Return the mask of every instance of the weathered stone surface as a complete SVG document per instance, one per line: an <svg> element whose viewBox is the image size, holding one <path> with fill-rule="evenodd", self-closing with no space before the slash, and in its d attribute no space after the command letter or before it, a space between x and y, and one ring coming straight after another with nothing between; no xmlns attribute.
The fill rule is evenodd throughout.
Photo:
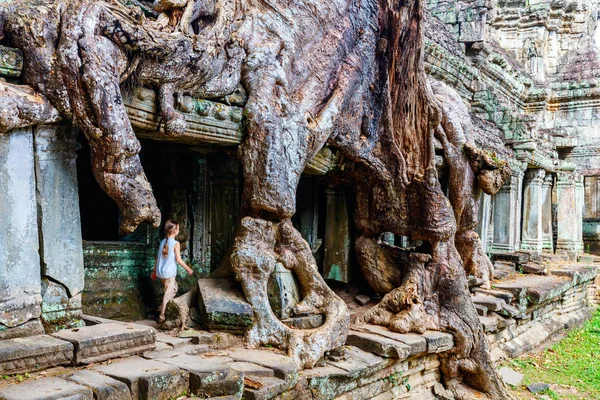
<svg viewBox="0 0 600 400"><path fill-rule="evenodd" d="M93 369L125 383L128 387L131 393L132 399L149 400L166 400L179 395L184 391L187 391L189 386L189 374L172 365L167 364L153 360L148 360L138 357L131 357L124 360L105 365L100 365L93 367Z"/></svg>
<svg viewBox="0 0 600 400"><path fill-rule="evenodd" d="M225 279L200 279L198 282L198 293L199 309L202 315L203 322L208 330L221 330L234 333L243 333L249 328L253 320L253 314L251 306L246 300L239 286L236 282Z"/></svg>
<svg viewBox="0 0 600 400"><path fill-rule="evenodd" d="M22 324L9 329L5 325L0 325L0 341L5 340L21 337L26 337L40 335L44 335L44 329L40 320L38 319L34 319Z"/></svg>
<svg viewBox="0 0 600 400"><path fill-rule="evenodd" d="M73 383L60 378L49 377L36 380L28 381L24 384L12 385L0 388L0 399L5 400L57 400L61 399L76 400L94 400L92 390L84 386Z"/></svg>
<svg viewBox="0 0 600 400"><path fill-rule="evenodd" d="M540 264L532 262L530 262L519 265L519 269L524 273L528 274L543 275L548 275L548 270L546 265Z"/></svg>
<svg viewBox="0 0 600 400"><path fill-rule="evenodd" d="M298 329L312 329L317 328L323 325L325 319L323 314L316 314L314 315L303 316L284 319L281 321L286 325Z"/></svg>
<svg viewBox="0 0 600 400"><path fill-rule="evenodd" d="M369 303L370 301L370 297L365 295L357 295L354 299L356 303L360 304L358 305L363 305L363 306Z"/></svg>
<svg viewBox="0 0 600 400"><path fill-rule="evenodd" d="M497 311L497 313L503 316L513 318L518 317L522 315L521 311L517 308L509 304L504 304L501 310Z"/></svg>
<svg viewBox="0 0 600 400"><path fill-rule="evenodd" d="M403 343L375 334L356 331L351 330L347 338L346 343L348 345L357 347L362 350L368 352L384 357L390 358L407 359L411 353L411 347Z"/></svg>
<svg viewBox="0 0 600 400"><path fill-rule="evenodd" d="M141 353L155 348L156 332L153 328L140 325L119 323L106 323L60 331L53 334L54 337L71 342L76 348L74 362L80 364L99 362L114 358L123 357L129 355Z"/></svg>
<svg viewBox="0 0 600 400"><path fill-rule="evenodd" d="M292 358L266 350L259 350L237 349L228 353L227 357L229 357L236 361L253 363L272 369L274 372L276 377L288 381L294 380L298 372L298 366Z"/></svg>
<svg viewBox="0 0 600 400"><path fill-rule="evenodd" d="M481 295L477 295L473 297L473 303L486 307L490 311L497 311L501 310L506 303L502 299L492 296Z"/></svg>
<svg viewBox="0 0 600 400"><path fill-rule="evenodd" d="M421 335L413 333L403 334L392 331L387 328L376 325L361 325L359 326L354 326L353 329L358 331L370 333L382 336L402 343L410 347L409 355L413 355L427 352L427 340Z"/></svg>
<svg viewBox="0 0 600 400"><path fill-rule="evenodd" d="M262 385L260 388L254 389L247 386L244 389L243 394L243 398L247 400L265 400L270 399L283 392L290 387L290 383L278 378L268 377L253 377L252 380Z"/></svg>
<svg viewBox="0 0 600 400"><path fill-rule="evenodd" d="M192 386L192 382L190 380L190 389L192 393L210 398L220 398L225 397L229 399L240 399L242 395L244 386L244 373L230 368L225 375L219 379L205 379L200 386Z"/></svg>
<svg viewBox="0 0 600 400"><path fill-rule="evenodd" d="M486 316L488 312L488 308L484 306L479 304L475 304L475 307L479 316Z"/></svg>
<svg viewBox="0 0 600 400"><path fill-rule="evenodd" d="M0 323L8 328L13 328L26 322L40 317L41 296L39 242L35 185L33 134L33 129L17 129L8 134L0 134L0 189L2 193L2 201L0 205L0 239L0 306Z"/></svg>
<svg viewBox="0 0 600 400"><path fill-rule="evenodd" d="M511 369L506 367L501 367L498 372L506 384L510 385L515 387L520 385L522 383L524 376L521 374Z"/></svg>
<svg viewBox="0 0 600 400"><path fill-rule="evenodd" d="M61 340L47 335L42 335L23 338L18 338L0 341L0 374L11 374L36 371L54 366L70 364L74 356L74 347L70 342Z"/></svg>
<svg viewBox="0 0 600 400"><path fill-rule="evenodd" d="M279 319L288 319L292 314L293 307L300 302L301 296L297 282L291 270L287 269L280 263L275 263L275 269L269 279L267 291L272 310Z"/></svg>
<svg viewBox="0 0 600 400"><path fill-rule="evenodd" d="M244 376L257 376L274 377L274 372L271 368L266 368L257 364L246 362L234 362L229 364L229 367L234 370L244 373Z"/></svg>
<svg viewBox="0 0 600 400"><path fill-rule="evenodd" d="M229 365L233 359L220 357L210 358L202 358L201 356L184 354L170 357L160 357L155 360L173 366L185 371L189 374L189 385L191 392L198 395L203 394L209 395L208 391L209 385L213 382L224 380L229 372L230 368Z"/></svg>
<svg viewBox="0 0 600 400"><path fill-rule="evenodd" d="M441 332L435 331L427 331L422 335L427 342L427 353L438 353L446 351L450 349L454 346L454 339L452 335L448 333Z"/></svg>
<svg viewBox="0 0 600 400"><path fill-rule="evenodd" d="M18 49L8 47L0 45L0 76L9 77L18 77L21 73L23 65L23 56L22 52Z"/></svg>
<svg viewBox="0 0 600 400"><path fill-rule="evenodd" d="M485 333L486 332L494 332L497 330L498 326L498 322L496 318L481 316L479 318L482 324Z"/></svg>
<svg viewBox="0 0 600 400"><path fill-rule="evenodd" d="M192 344L192 338L190 337L184 338L180 337L176 337L160 332L156 332L156 341L159 342L164 343L168 345L172 348L177 349L183 347L187 345Z"/></svg>
<svg viewBox="0 0 600 400"><path fill-rule="evenodd" d="M110 377L94 371L84 369L67 376L66 379L89 388L93 391L94 400L131 400L132 398L129 389L126 384Z"/></svg>
<svg viewBox="0 0 600 400"><path fill-rule="evenodd" d="M503 300L507 303L510 304L515 296L512 293L505 291L498 290L484 289L479 288L474 290L474 292L480 294L488 296L491 296L499 298Z"/></svg>
<svg viewBox="0 0 600 400"><path fill-rule="evenodd" d="M532 393L536 394L544 391L549 389L550 385L546 383L539 382L535 382L527 386L527 389Z"/></svg>

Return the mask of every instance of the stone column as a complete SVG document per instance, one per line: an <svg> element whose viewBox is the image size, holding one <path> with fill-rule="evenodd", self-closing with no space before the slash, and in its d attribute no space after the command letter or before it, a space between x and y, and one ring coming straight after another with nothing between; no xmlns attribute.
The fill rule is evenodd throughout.
<svg viewBox="0 0 600 400"><path fill-rule="evenodd" d="M349 222L347 206L344 188L337 187L335 188L330 188L326 190L327 200L327 206L326 223L324 243L325 247L324 252L324 265L323 270L324 278L338 281L346 283L350 283L350 239Z"/></svg>
<svg viewBox="0 0 600 400"><path fill-rule="evenodd" d="M543 188L544 180L546 176L546 172L542 169L531 169L526 171L525 177L524 188L523 214L522 237L521 248L525 250L529 250L541 252L543 248Z"/></svg>
<svg viewBox="0 0 600 400"><path fill-rule="evenodd" d="M519 170L515 170L511 177L494 197L492 214L493 224L493 235L491 249L492 251L509 252L519 250L520 236L521 202L521 197L523 182L523 173Z"/></svg>
<svg viewBox="0 0 600 400"><path fill-rule="evenodd" d="M583 204L583 180L582 176L574 172L560 171L557 175L557 253L566 253L575 255L579 252L583 251L582 230Z"/></svg>
<svg viewBox="0 0 600 400"><path fill-rule="evenodd" d="M192 177L193 181L191 207L193 218L191 244L191 249L190 253L194 267L200 272L202 276L208 276L210 273L210 223L208 179L208 172L206 159L202 157L197 157L192 161L193 165Z"/></svg>
<svg viewBox="0 0 600 400"><path fill-rule="evenodd" d="M81 296L84 286L84 274L82 241L76 165L76 151L79 146L75 137L76 133L70 126L58 125L45 125L34 128L36 185L37 189L37 199L42 281L42 319L47 332L82 325L81 314Z"/></svg>
<svg viewBox="0 0 600 400"><path fill-rule="evenodd" d="M542 241L542 249L551 252L554 250L553 244L552 201L552 189L554 181L554 174L548 173L545 177L542 186Z"/></svg>
<svg viewBox="0 0 600 400"><path fill-rule="evenodd" d="M43 330L40 320L41 310L41 291L39 251L35 182L33 135L32 128L15 130L5 134L0 134L0 336L0 340L13 337L40 334Z"/></svg>
<svg viewBox="0 0 600 400"><path fill-rule="evenodd" d="M491 196L484 193L483 192L480 198L478 218L478 224L476 230L481 240L484 251L487 252L488 242L488 235L491 216Z"/></svg>

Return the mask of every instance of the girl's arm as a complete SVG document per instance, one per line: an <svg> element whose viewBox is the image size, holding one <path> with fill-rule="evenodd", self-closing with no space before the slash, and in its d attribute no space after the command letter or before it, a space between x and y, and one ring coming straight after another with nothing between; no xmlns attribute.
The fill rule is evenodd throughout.
<svg viewBox="0 0 600 400"><path fill-rule="evenodd" d="M179 242L177 242L174 247L176 262L186 270L190 276L194 273L192 269L185 263L183 261L181 258L180 253L180 246Z"/></svg>

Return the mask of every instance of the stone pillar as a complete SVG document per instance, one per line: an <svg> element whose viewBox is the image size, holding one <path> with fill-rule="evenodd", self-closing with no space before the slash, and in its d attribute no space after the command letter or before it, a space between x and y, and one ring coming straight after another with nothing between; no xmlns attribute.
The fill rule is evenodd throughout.
<svg viewBox="0 0 600 400"><path fill-rule="evenodd" d="M326 222L324 244L325 245L323 270L324 278L338 281L346 283L350 283L350 239L349 222L347 206L344 188L337 187L335 188L330 188L326 190L327 200L327 207Z"/></svg>
<svg viewBox="0 0 600 400"><path fill-rule="evenodd" d="M488 242L488 238L489 228L491 216L491 196L484 193L483 192L480 198L478 218L478 224L476 230L481 240L484 251L487 252Z"/></svg>
<svg viewBox="0 0 600 400"><path fill-rule="evenodd" d="M557 176L557 253L561 253L576 254L583 251L582 230L583 206L583 180L582 176L574 172L560 171Z"/></svg>
<svg viewBox="0 0 600 400"><path fill-rule="evenodd" d="M75 137L76 133L70 126L58 125L45 125L34 128L36 185L37 189L37 215L39 231L42 281L42 319L47 332L82 325L81 314L81 297L84 286L84 274L82 240L76 165L76 151L79 146Z"/></svg>
<svg viewBox="0 0 600 400"><path fill-rule="evenodd" d="M552 189L554 181L554 174L548 173L545 177L542 186L542 249L546 251L553 252L554 249L553 244L553 230L552 207Z"/></svg>
<svg viewBox="0 0 600 400"><path fill-rule="evenodd" d="M32 128L15 130L5 134L0 134L0 284L0 340L13 337L40 334L43 330L40 320L41 310L41 291L39 245L36 202L33 136Z"/></svg>
<svg viewBox="0 0 600 400"><path fill-rule="evenodd" d="M191 249L190 253L195 269L200 272L201 276L206 277L210 274L210 221L208 183L208 172L206 159L202 157L196 157L193 161L192 182L193 180L191 207L193 218L191 244Z"/></svg>
<svg viewBox="0 0 600 400"><path fill-rule="evenodd" d="M541 252L543 248L543 186L546 173L543 169L531 169L526 171L524 187L522 238L521 248L525 250L529 250Z"/></svg>
<svg viewBox="0 0 600 400"><path fill-rule="evenodd" d="M523 173L519 170L513 172L511 177L494 197L493 202L492 221L493 219L493 233L491 251L510 252L515 251L519 249L520 241L521 200L523 182Z"/></svg>

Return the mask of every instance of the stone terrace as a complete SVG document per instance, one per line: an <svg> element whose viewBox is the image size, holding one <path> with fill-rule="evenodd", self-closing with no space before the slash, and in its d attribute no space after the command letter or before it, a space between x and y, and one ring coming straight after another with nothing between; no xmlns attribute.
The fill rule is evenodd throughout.
<svg viewBox="0 0 600 400"><path fill-rule="evenodd" d="M28 379L15 385L10 379L0 385L0 399L159 399L181 398L256 399L399 399L452 399L440 382L439 354L451 350L454 345L452 336L446 333L401 334L374 325L353 325L343 348L327 354L315 368L300 371L292 359L273 349L246 350L239 335L187 329L176 338L157 331L154 321L123 323L95 317L84 317L88 326L36 337L0 341L0 373L5 374L32 372ZM556 256L541 256L520 252L496 255L495 268L497 277L491 290L473 288L473 298L492 349L494 359L515 357L538 347L587 319L600 298L596 281L599 268L594 257L583 256L577 264Z"/></svg>

